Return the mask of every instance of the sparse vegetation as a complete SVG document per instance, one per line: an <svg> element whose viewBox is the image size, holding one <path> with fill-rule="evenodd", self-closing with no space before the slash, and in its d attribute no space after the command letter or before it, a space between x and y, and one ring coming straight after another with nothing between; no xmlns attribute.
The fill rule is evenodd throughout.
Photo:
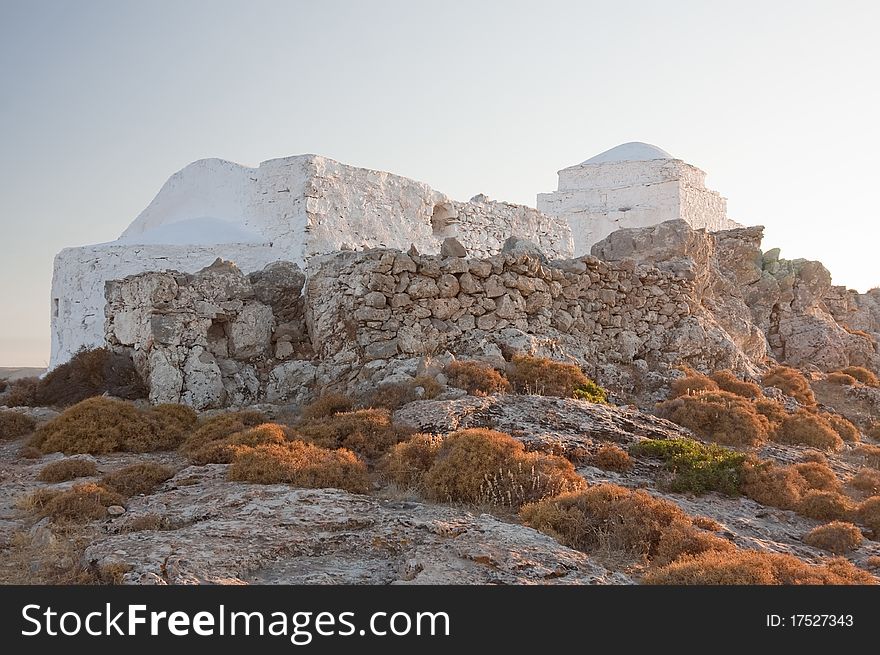
<svg viewBox="0 0 880 655"><path fill-rule="evenodd" d="M302 421L295 428L297 433L319 446L330 449L347 448L368 459L377 459L394 445L412 434L412 430L393 424L390 412L384 409L363 409L350 412L340 413L327 417Z"/></svg>
<svg viewBox="0 0 880 655"><path fill-rule="evenodd" d="M127 402L104 397L97 397L84 400L38 428L29 443L44 453L59 451L68 454L88 453L95 454L120 451L135 452L149 452L176 447L183 437L185 430L182 412L175 414L166 407L160 410L142 410Z"/></svg>
<svg viewBox="0 0 880 655"><path fill-rule="evenodd" d="M732 393L723 391L710 391L689 395L684 395L658 404L658 413L663 417L691 430L700 437L726 445L753 446L760 445L767 440L770 424L766 417L758 412L754 403L747 399Z"/></svg>
<svg viewBox="0 0 880 655"><path fill-rule="evenodd" d="M829 585L876 584L876 579L868 573L856 567L844 558L834 558L821 565L811 566L791 555L786 554L739 550L732 552L720 552L711 550L695 556L682 558L667 565L648 572L643 581L645 584L664 585L779 585L802 584Z"/></svg>
<svg viewBox="0 0 880 655"><path fill-rule="evenodd" d="M526 452L522 444L508 434L486 429L468 429L453 433L444 438L430 467L423 477L422 482L427 498L443 502L481 503L517 508L529 502L585 486L584 480L576 474L573 465L563 457L537 452Z"/></svg>
<svg viewBox="0 0 880 655"><path fill-rule="evenodd" d="M37 391L41 380L37 377L27 377L14 380L8 382L8 389L2 403L10 407L28 407L38 406L37 395Z"/></svg>
<svg viewBox="0 0 880 655"><path fill-rule="evenodd" d="M322 395L314 401L304 406L301 411L301 417L304 419L316 419L331 416L340 413L351 411L354 406L350 398L342 394L336 393L327 393Z"/></svg>
<svg viewBox="0 0 880 655"><path fill-rule="evenodd" d="M576 397L593 402L605 402L606 392L589 379L576 364L523 355L515 355L512 360L511 370L507 377L517 392L560 397Z"/></svg>
<svg viewBox="0 0 880 655"><path fill-rule="evenodd" d="M777 366L764 375L762 379L764 386L770 386L778 388L787 395L793 398L803 405L812 406L816 403L814 394L806 377L799 370L786 366Z"/></svg>
<svg viewBox="0 0 880 655"><path fill-rule="evenodd" d="M826 450L839 450L844 442L829 422L820 416L805 410L800 409L794 413L786 416L772 434L773 440L782 443L793 445L803 445Z"/></svg>
<svg viewBox="0 0 880 655"><path fill-rule="evenodd" d="M872 531L875 540L880 540L880 496L874 496L869 498L860 504L857 509L857 515L860 522Z"/></svg>
<svg viewBox="0 0 880 655"><path fill-rule="evenodd" d="M418 400L428 400L434 398L442 391L442 387L434 378L427 376L419 376L406 382L381 385L368 396L364 405L371 408L385 409L393 411L411 402Z"/></svg>
<svg viewBox="0 0 880 655"><path fill-rule="evenodd" d="M126 497L150 494L164 482L173 477L175 472L172 468L152 462L143 462L124 467L105 476L100 480L100 484L107 489Z"/></svg>
<svg viewBox="0 0 880 655"><path fill-rule="evenodd" d="M841 556L858 548L864 539L858 527L848 522L834 521L827 524L819 526L810 531L804 538L804 542L809 545Z"/></svg>
<svg viewBox="0 0 880 655"><path fill-rule="evenodd" d="M119 494L94 483L82 483L64 491L45 493L50 490L38 490L26 500L26 505L34 510L40 517L48 517L57 522L85 522L96 519L104 518L107 514L107 508L113 505L120 505L124 504L124 498Z"/></svg>
<svg viewBox="0 0 880 655"><path fill-rule="evenodd" d="M422 485L423 477L433 463L442 442L440 437L428 434L416 434L410 438L393 446L382 461L381 468L384 477L401 488L418 488Z"/></svg>
<svg viewBox="0 0 880 655"><path fill-rule="evenodd" d="M880 446L869 444L859 444L852 453L864 463L876 469L880 469Z"/></svg>
<svg viewBox="0 0 880 655"><path fill-rule="evenodd" d="M850 366L840 370L839 373L850 376L862 384L873 387L880 387L880 380L876 374L870 370L864 367Z"/></svg>
<svg viewBox="0 0 880 655"><path fill-rule="evenodd" d="M453 361L445 367L444 372L448 379L448 385L465 390L469 395L482 396L498 393L503 393L510 390L510 383L504 375L491 366L483 362L475 361Z"/></svg>
<svg viewBox="0 0 880 655"><path fill-rule="evenodd" d="M834 384L846 386L852 386L857 384L858 382L856 378L843 372L833 372L826 375L825 381L831 384Z"/></svg>
<svg viewBox="0 0 880 655"><path fill-rule="evenodd" d="M51 370L42 378L15 385L12 390L17 404L35 406L51 406L68 407L88 398L107 394L117 398L133 400L147 397L147 390L130 357L104 348L81 350L67 362Z"/></svg>
<svg viewBox="0 0 880 655"><path fill-rule="evenodd" d="M627 452L618 446L613 444L604 444L587 460L590 465L606 470L620 472L625 472L633 468L633 464L632 460Z"/></svg>
<svg viewBox="0 0 880 655"><path fill-rule="evenodd" d="M72 480L77 478L95 476L98 472L96 464L92 461L78 458L70 458L51 462L44 466L39 472L37 476L37 480L42 482L55 483Z"/></svg>
<svg viewBox="0 0 880 655"><path fill-rule="evenodd" d="M740 491L743 464L747 456L713 444L706 445L691 439L682 438L666 440L644 440L630 448L633 454L659 458L663 460L666 468L672 475L667 484L672 491L683 492L702 493L713 491L736 496Z"/></svg>
<svg viewBox="0 0 880 655"><path fill-rule="evenodd" d="M670 390L669 399L676 398L682 396L689 396L705 392L720 390L718 384L707 376L689 367L682 367L683 377L676 378L670 385Z"/></svg>
<svg viewBox="0 0 880 655"><path fill-rule="evenodd" d="M745 398L754 400L762 397L763 393L761 387L753 382L742 380L730 371L726 370L722 370L711 373L711 380L716 383L720 390L735 394Z"/></svg>
<svg viewBox="0 0 880 655"><path fill-rule="evenodd" d="M200 447L192 447L187 455L194 464L221 463L229 463L233 460L236 453L243 447L253 447L266 444L282 444L295 437L295 433L289 427L271 423L264 423L257 426L234 433L228 436L206 442Z"/></svg>
<svg viewBox="0 0 880 655"><path fill-rule="evenodd" d="M613 484L599 484L581 491L571 492L530 504L522 508L520 515L524 523L555 538L562 544L587 552L602 550L617 552L664 562L671 561L687 554L694 554L712 550L732 551L733 544L708 532L701 532L681 509L672 502L654 497L642 490L632 490Z"/></svg>
<svg viewBox="0 0 880 655"><path fill-rule="evenodd" d="M254 447L244 447L237 451L229 468L228 475L230 480L267 484L285 483L304 488L338 488L354 493L366 493L371 488L365 465L354 453L346 449L329 450L300 440L282 443L261 444Z"/></svg>
<svg viewBox="0 0 880 655"><path fill-rule="evenodd" d="M31 417L20 412L12 410L0 410L0 439L11 439L28 434L34 431L36 427L36 421Z"/></svg>
<svg viewBox="0 0 880 655"><path fill-rule="evenodd" d="M844 442L853 443L859 442L861 438L859 429L850 421L841 415L828 413L823 413L820 417L828 422L832 428Z"/></svg>
<svg viewBox="0 0 880 655"><path fill-rule="evenodd" d="M856 489L871 495L875 495L880 494L880 472L874 469L862 468L854 475L850 481L851 486Z"/></svg>
<svg viewBox="0 0 880 655"><path fill-rule="evenodd" d="M204 449L214 442L220 441L236 433L245 431L267 422L267 417L261 412L250 410L225 412L202 421L198 427L182 442L181 451L188 456L192 458L195 453Z"/></svg>
<svg viewBox="0 0 880 655"><path fill-rule="evenodd" d="M804 493L795 510L804 516L823 521L840 521L848 519L851 515L853 508L851 502L844 496L837 492L809 489Z"/></svg>

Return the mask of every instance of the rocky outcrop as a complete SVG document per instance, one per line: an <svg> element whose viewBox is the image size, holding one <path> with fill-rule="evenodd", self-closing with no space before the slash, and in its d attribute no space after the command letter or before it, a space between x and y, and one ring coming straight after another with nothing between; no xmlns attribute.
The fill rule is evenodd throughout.
<svg viewBox="0 0 880 655"><path fill-rule="evenodd" d="M549 537L524 526L503 522L487 514L473 514L461 509L400 500L382 500L331 489L298 489L283 485L256 485L225 482L225 465L185 468L158 493L130 501L126 513L111 525L115 533L94 542L85 552L85 561L98 567L121 565L127 570L122 581L131 584L530 584L625 584L631 581L624 575L610 572L583 553L566 548ZM159 516L168 529L129 532L144 516Z"/></svg>

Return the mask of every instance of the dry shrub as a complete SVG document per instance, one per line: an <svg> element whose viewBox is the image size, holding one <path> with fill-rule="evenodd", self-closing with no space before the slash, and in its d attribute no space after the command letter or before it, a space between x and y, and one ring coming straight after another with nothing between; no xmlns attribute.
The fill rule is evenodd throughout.
<svg viewBox="0 0 880 655"><path fill-rule="evenodd" d="M723 529L723 525L714 519L704 516L694 516L692 519L694 525L702 529L717 533Z"/></svg>
<svg viewBox="0 0 880 655"><path fill-rule="evenodd" d="M744 464L742 470L742 492L750 498L763 505L777 507L784 509L794 509L800 501L802 495L807 489L807 482L793 467L783 466L771 461L748 460Z"/></svg>
<svg viewBox="0 0 880 655"><path fill-rule="evenodd" d="M88 398L107 394L118 398L130 400L147 398L147 389L128 355L113 352L103 347L90 350L81 350L69 361L49 371L38 383L34 400L38 404L44 406L70 406Z"/></svg>
<svg viewBox="0 0 880 655"><path fill-rule="evenodd" d="M837 492L810 489L805 492L797 505L796 510L801 515L821 521L839 521L848 519L851 515L853 508L851 502L844 496Z"/></svg>
<svg viewBox="0 0 880 655"><path fill-rule="evenodd" d="M860 444L853 451L854 455L861 459L866 464L876 469L880 469L880 446L877 446L869 444Z"/></svg>
<svg viewBox="0 0 880 655"><path fill-rule="evenodd" d="M31 445L24 445L17 453L18 457L25 459L38 459L42 457L43 453L38 449Z"/></svg>
<svg viewBox="0 0 880 655"><path fill-rule="evenodd" d="M39 472L36 479L43 482L56 483L71 480L81 477L88 477L97 475L98 471L95 463L91 461L83 459L65 459L51 462L43 467Z"/></svg>
<svg viewBox="0 0 880 655"><path fill-rule="evenodd" d="M442 440L439 436L427 434L416 434L409 439L399 443L392 447L383 459L380 467L384 477L402 489L417 488L421 485L424 475L430 468L439 450Z"/></svg>
<svg viewBox="0 0 880 655"><path fill-rule="evenodd" d="M780 425L787 415L784 407L779 401L768 398L760 398L755 400L754 405L756 411L767 419L772 430Z"/></svg>
<svg viewBox="0 0 880 655"><path fill-rule="evenodd" d="M865 432L870 438L875 440L880 441L880 420L874 420L870 422L870 423Z"/></svg>
<svg viewBox="0 0 880 655"><path fill-rule="evenodd" d="M649 571L643 580L644 584L663 585L775 585L806 584L827 585L876 584L876 579L868 573L859 569L843 558L830 559L821 565L812 566L789 554L738 550L733 552L710 551L691 557L682 558L665 566Z"/></svg>
<svg viewBox="0 0 880 655"><path fill-rule="evenodd" d="M859 429L850 421L844 417L840 415L828 413L824 413L820 416L827 421L832 428L844 442L852 443L856 443L860 441L861 437Z"/></svg>
<svg viewBox="0 0 880 655"><path fill-rule="evenodd" d="M230 463L238 451L243 447L253 447L266 444L281 444L294 438L295 434L291 428L277 424L265 423L255 427L232 434L226 437L210 441L197 448L193 446L188 455L193 464L201 465L212 463Z"/></svg>
<svg viewBox="0 0 880 655"><path fill-rule="evenodd" d="M803 445L826 450L838 450L843 446L843 441L829 422L822 417L800 408L798 411L785 417L782 422L772 433L773 440L781 443L793 445Z"/></svg>
<svg viewBox="0 0 880 655"><path fill-rule="evenodd" d="M151 410L155 417L162 423L162 427L167 430L173 430L180 435L180 440L195 427L198 422L198 413L192 408L186 405L171 403L163 403L155 406Z"/></svg>
<svg viewBox="0 0 880 655"><path fill-rule="evenodd" d="M512 369L508 375L508 379L517 392L549 396L568 397L573 397L578 389L589 387L592 382L576 364L523 355L515 355L512 360Z"/></svg>
<svg viewBox="0 0 880 655"><path fill-rule="evenodd" d="M670 399L682 396L687 396L709 391L719 391L719 385L707 376L689 367L682 367L682 371L685 376L675 379L670 385Z"/></svg>
<svg viewBox="0 0 880 655"><path fill-rule="evenodd" d="M834 521L827 524L819 526L810 531L804 538L804 542L809 545L841 556L858 548L864 539L858 527L848 522Z"/></svg>
<svg viewBox="0 0 880 655"><path fill-rule="evenodd" d="M370 483L365 464L352 452L346 449L331 450L301 441L293 441L280 444L263 444L252 447L243 447L235 455L228 471L229 480L268 484L285 483L304 488L338 488L354 493L367 493L370 489Z"/></svg>
<svg viewBox="0 0 880 655"><path fill-rule="evenodd" d="M864 565L870 568L875 569L880 569L880 556L870 556L864 559Z"/></svg>
<svg viewBox="0 0 880 655"><path fill-rule="evenodd" d="M745 398L754 400L762 397L763 393L761 387L753 382L742 380L730 371L726 370L722 370L711 373L711 380L715 382L720 390L735 394Z"/></svg>
<svg viewBox="0 0 880 655"><path fill-rule="evenodd" d="M807 462L816 462L822 464L828 464L828 459L826 455L822 452L817 450L807 450L802 453L801 457L802 461Z"/></svg>
<svg viewBox="0 0 880 655"><path fill-rule="evenodd" d="M715 442L728 445L756 446L765 442L768 436L769 422L765 417L757 412L754 403L742 397L725 391L711 391L688 396L682 396L658 404L658 413L663 417L691 430L697 435Z"/></svg>
<svg viewBox="0 0 880 655"><path fill-rule="evenodd" d="M354 451L367 459L374 459L380 457L390 448L410 435L412 431L406 428L394 425L389 410L373 408L341 413L328 417L302 421L296 427L297 432L307 439L322 447L331 449L346 448Z"/></svg>
<svg viewBox="0 0 880 655"><path fill-rule="evenodd" d="M406 382L386 384L380 386L367 396L366 400L363 404L367 407L394 411L407 404L418 400L431 399L439 395L443 388L434 378L427 376L418 376Z"/></svg>
<svg viewBox="0 0 880 655"><path fill-rule="evenodd" d="M584 480L577 475L571 462L561 457L538 452L526 452L522 444L507 434L486 429L468 429L453 433L444 438L430 467L422 478L426 496L433 500L450 502L483 503L517 508L526 503L567 491L579 489L586 485Z"/></svg>
<svg viewBox="0 0 880 655"><path fill-rule="evenodd" d="M8 383L7 383L6 379L0 379L0 393L2 393L6 391L8 387Z"/></svg>
<svg viewBox="0 0 880 655"><path fill-rule="evenodd" d="M329 393L324 394L314 401L304 406L301 411L301 417L304 419L312 419L328 417L339 413L351 411L353 404L351 400L347 396L337 393Z"/></svg>
<svg viewBox="0 0 880 655"><path fill-rule="evenodd" d="M628 453L617 445L611 444L602 445L588 460L588 464L606 470L621 472L632 470L634 464Z"/></svg>
<svg viewBox="0 0 880 655"><path fill-rule="evenodd" d="M826 462L810 461L794 464L792 467L807 483L808 488L823 491L835 492L839 493L841 489L841 485L834 472Z"/></svg>
<svg viewBox="0 0 880 655"><path fill-rule="evenodd" d="M36 427L36 421L31 417L16 411L10 410L0 410L0 439L9 439L14 438L28 434L34 431Z"/></svg>
<svg viewBox="0 0 880 655"><path fill-rule="evenodd" d="M197 429L184 440L181 446L182 452L191 457L193 453L204 448L213 442L222 440L233 434L250 429L266 422L268 418L261 412L250 410L243 410L218 414L201 422Z"/></svg>
<svg viewBox="0 0 880 655"><path fill-rule="evenodd" d="M880 510L880 496L873 496L860 504L857 509L857 514L859 521L873 532L875 540L880 540Z"/></svg>
<svg viewBox="0 0 880 655"><path fill-rule="evenodd" d="M552 536L564 545L587 552L602 549L667 561L689 553L703 552L708 549L730 550L730 543L709 533L702 533L682 510L672 502L654 497L642 490L632 490L613 484L599 484L580 491L567 493L527 505L521 509L520 516L525 524Z"/></svg>
<svg viewBox="0 0 880 655"><path fill-rule="evenodd" d="M850 479L850 484L853 488L871 495L875 495L880 493L880 471L867 468L862 468Z"/></svg>
<svg viewBox="0 0 880 655"><path fill-rule="evenodd" d="M834 372L827 374L825 381L829 383L845 386L852 386L857 384L858 382L856 378L845 373L839 372Z"/></svg>
<svg viewBox="0 0 880 655"><path fill-rule="evenodd" d="M486 363L477 361L453 361L445 367L444 372L448 379L448 385L465 390L468 394L476 396L485 396L490 394L507 392L510 388L510 384L505 376Z"/></svg>
<svg viewBox="0 0 880 655"><path fill-rule="evenodd" d="M801 404L811 406L816 404L815 397L808 381L802 373L796 369L785 366L777 366L764 375L762 379L764 386L772 386L780 389L787 395L793 398Z"/></svg>
<svg viewBox="0 0 880 655"><path fill-rule="evenodd" d="M168 518L156 513L147 513L133 518L125 523L124 530L128 532L155 531L173 530L177 526Z"/></svg>
<svg viewBox="0 0 880 655"><path fill-rule="evenodd" d="M37 377L21 378L8 382L8 390L2 402L9 407L38 406L37 393L41 380Z"/></svg>
<svg viewBox="0 0 880 655"><path fill-rule="evenodd" d="M163 483L174 476L175 472L172 468L152 462L145 462L127 466L104 476L99 483L106 488L127 497L138 495L147 495L151 493Z"/></svg>
<svg viewBox="0 0 880 655"><path fill-rule="evenodd" d="M868 386L875 387L880 387L880 380L876 374L865 367L851 366L842 369L838 372L850 376L859 382Z"/></svg>
<svg viewBox="0 0 880 655"><path fill-rule="evenodd" d="M107 508L113 505L120 505L124 504L124 498L119 494L94 483L84 483L71 487L70 489L52 494L49 498L32 499L33 504L41 517L50 517L53 521L62 522L85 522L90 520L104 518L107 514Z"/></svg>

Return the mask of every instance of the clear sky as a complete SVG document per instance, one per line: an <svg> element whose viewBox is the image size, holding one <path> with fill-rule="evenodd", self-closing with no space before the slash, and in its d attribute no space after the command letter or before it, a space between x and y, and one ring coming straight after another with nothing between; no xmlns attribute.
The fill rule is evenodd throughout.
<svg viewBox="0 0 880 655"><path fill-rule="evenodd" d="M766 225L765 249L782 246L783 256L821 259L836 281L863 291L879 284L880 40L880 1L551 1L198 1L0 0L0 366L43 365L48 361L50 284L53 256L61 247L114 240L172 173L198 158L219 157L254 166L265 159L309 152L416 178L460 200L481 192L491 197L534 205L536 193L556 188L556 171L625 141L647 141L709 172L709 185L729 198L729 215L742 223Z"/></svg>

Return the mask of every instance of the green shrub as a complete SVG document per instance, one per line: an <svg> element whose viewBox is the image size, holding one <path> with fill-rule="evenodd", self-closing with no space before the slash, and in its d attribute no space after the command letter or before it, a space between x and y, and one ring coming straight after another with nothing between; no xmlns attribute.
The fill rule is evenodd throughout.
<svg viewBox="0 0 880 655"><path fill-rule="evenodd" d="M704 493L711 490L730 495L740 494L742 468L747 456L713 444L703 444L694 440L683 438L666 440L645 440L631 447L632 454L659 458L664 461L665 467L673 474L668 486L671 490L681 492Z"/></svg>
<svg viewBox="0 0 880 655"><path fill-rule="evenodd" d="M589 380L576 388L573 393L574 397L583 400L594 403L603 404L607 403L607 390L602 387L592 380Z"/></svg>

